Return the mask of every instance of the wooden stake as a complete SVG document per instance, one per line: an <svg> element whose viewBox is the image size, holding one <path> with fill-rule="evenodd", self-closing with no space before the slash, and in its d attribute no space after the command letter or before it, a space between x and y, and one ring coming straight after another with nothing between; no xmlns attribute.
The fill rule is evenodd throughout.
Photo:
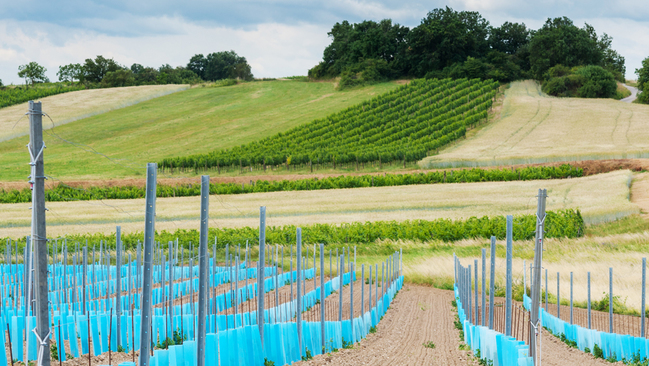
<svg viewBox="0 0 649 366"><path fill-rule="evenodd" d="M11 361L11 365L14 366L13 356L11 340L11 336L8 323L7 324L7 329L9 345L10 357Z"/></svg>
<svg viewBox="0 0 649 366"><path fill-rule="evenodd" d="M112 335L112 306L110 311L109 330L108 342L109 354L109 366L111 365L112 355L111 339Z"/></svg>

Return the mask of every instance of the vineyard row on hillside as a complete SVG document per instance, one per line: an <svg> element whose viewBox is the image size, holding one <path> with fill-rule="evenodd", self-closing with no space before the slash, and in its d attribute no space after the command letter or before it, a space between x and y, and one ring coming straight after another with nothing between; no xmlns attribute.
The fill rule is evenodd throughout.
<svg viewBox="0 0 649 366"><path fill-rule="evenodd" d="M26 102L30 100L37 100L49 96L74 91L85 89L85 86L73 85L68 86L64 85L56 84L53 86L41 86L28 88L26 87L8 87L0 90L0 108L2 108Z"/></svg>
<svg viewBox="0 0 649 366"><path fill-rule="evenodd" d="M465 135L467 127L474 126L486 118L499 86L498 82L461 79L426 80L420 79L377 97L326 117L261 140L229 149L215 151L205 154L163 159L158 165L163 169L206 169L230 166L270 166L300 164L344 163L365 162L417 161L427 156L432 152Z"/></svg>
<svg viewBox="0 0 649 366"><path fill-rule="evenodd" d="M210 194L239 194L265 192L314 190L349 188L397 186L423 184L453 183L553 179L560 179L570 177L579 177L583 175L583 169L564 164L558 167L531 167L515 169L475 169L445 172L439 171L423 173L371 175L330 177L321 179L313 178L294 180L271 181L259 180L249 185L233 183L210 183ZM47 201L95 200L114 199L133 199L145 197L145 188L133 186L93 187L86 189L80 189L61 184L45 191ZM175 197L200 196L200 184L188 184L171 186L157 185L157 197ZM31 191L28 187L22 190L0 190L0 203L24 203L31 202Z"/></svg>
<svg viewBox="0 0 649 366"><path fill-rule="evenodd" d="M303 244L323 243L330 245L351 243L356 244L366 244L381 240L409 240L420 241L439 240L450 242L466 239L480 238L487 239L494 235L500 240L505 239L506 221L505 216L485 217L480 218L474 217L463 220L440 219L431 221L423 220L394 221L360 222L345 224L314 224L301 226ZM548 211L545 223L546 237L554 238L561 237L573 238L582 236L584 231L584 222L579 210L561 210L556 212ZM213 243L216 237L218 249L226 246L258 242L259 229L255 227L243 227L239 228L209 228L209 242ZM270 226L266 228L266 242L270 244L294 245L296 241L296 225ZM519 215L514 217L513 240L529 240L534 238L536 219L536 215ZM199 231L180 229L174 232L163 231L156 234L156 241L165 242L177 240L187 248L190 242L199 243ZM82 234L66 236L66 239L71 242L97 244L102 240L106 243L115 243L115 234ZM121 239L126 249L134 249L139 241L143 241L143 232L122 233ZM19 243L24 246L25 238L20 238Z"/></svg>

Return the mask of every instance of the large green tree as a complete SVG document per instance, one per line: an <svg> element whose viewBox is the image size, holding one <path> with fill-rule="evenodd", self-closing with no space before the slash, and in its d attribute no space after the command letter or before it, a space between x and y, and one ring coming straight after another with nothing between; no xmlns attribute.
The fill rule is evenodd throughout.
<svg viewBox="0 0 649 366"><path fill-rule="evenodd" d="M638 77L637 83L640 90L644 90L645 83L649 83L649 56L642 61L642 67L638 69L635 70L635 73Z"/></svg>
<svg viewBox="0 0 649 366"><path fill-rule="evenodd" d="M569 67L584 65L598 65L602 62L603 56L596 39L592 38L587 27L583 28L579 28L573 24L572 20L566 17L548 19L541 29L535 32L530 42L530 56L529 56L531 71L535 78L539 79L543 79L545 73L552 67L559 64Z"/></svg>
<svg viewBox="0 0 649 366"><path fill-rule="evenodd" d="M49 82L48 78L45 76L46 68L40 65L36 62L31 62L24 65L20 65L18 69L19 69L18 76L25 79L26 85L28 82L32 85L37 82Z"/></svg>
<svg viewBox="0 0 649 366"><path fill-rule="evenodd" d="M83 66L84 70L84 80L92 82L100 83L108 72L114 72L124 68L118 64L112 59L108 59L98 54L95 59L86 59Z"/></svg>
<svg viewBox="0 0 649 366"><path fill-rule="evenodd" d="M68 82L79 81L83 79L84 71L83 67L78 63L74 64L71 64L60 66L57 75L60 81Z"/></svg>
<svg viewBox="0 0 649 366"><path fill-rule="evenodd" d="M391 19L385 19L379 22L369 21L353 24L346 21L336 23L328 34L332 39L332 43L325 48L322 62L308 72L311 77L331 77L339 75L343 71L354 68L368 60L384 61L389 67L385 70L398 76L407 72L408 64L405 58L405 51L407 47L406 40L409 28L398 24L392 24Z"/></svg>
<svg viewBox="0 0 649 366"><path fill-rule="evenodd" d="M231 78L236 78L244 80L253 80L253 75L250 66L247 62L246 58L238 55L234 50L226 51L211 53L204 57L201 53L193 56L187 66L187 70L191 71L204 80L213 81Z"/></svg>
<svg viewBox="0 0 649 366"><path fill-rule="evenodd" d="M455 11L447 6L443 9L436 9L428 13L427 17L423 19L421 24L413 29L408 34L408 47L407 56L410 61L412 76L423 76L430 71L439 70L457 63L464 62L468 57L479 58L487 54L489 47L488 37L490 28L489 23L478 12L464 11Z"/></svg>
<svg viewBox="0 0 649 366"><path fill-rule="evenodd" d="M499 27L491 28L489 34L489 44L491 49L512 55L517 53L521 47L526 46L530 40L530 32L524 23L517 23L505 22Z"/></svg>

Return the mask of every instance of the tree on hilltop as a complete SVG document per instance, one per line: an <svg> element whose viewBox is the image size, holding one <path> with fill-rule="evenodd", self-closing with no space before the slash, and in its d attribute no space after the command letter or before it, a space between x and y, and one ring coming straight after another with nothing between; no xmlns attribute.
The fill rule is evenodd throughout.
<svg viewBox="0 0 649 366"><path fill-rule="evenodd" d="M213 81L231 78L233 79L252 80L253 76L250 65L247 62L246 58L236 54L233 50L213 53L208 54L205 58L201 53L193 56L188 64L186 69L193 72L205 81Z"/></svg>
<svg viewBox="0 0 649 366"><path fill-rule="evenodd" d="M18 76L25 79L26 86L28 82L33 85L37 82L47 82L50 80L44 75L47 69L36 62L33 61L28 64L19 66Z"/></svg>

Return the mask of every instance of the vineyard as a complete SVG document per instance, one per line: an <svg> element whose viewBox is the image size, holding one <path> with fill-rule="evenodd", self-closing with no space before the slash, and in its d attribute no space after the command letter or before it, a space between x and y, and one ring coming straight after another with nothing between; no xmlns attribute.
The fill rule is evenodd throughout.
<svg viewBox="0 0 649 366"><path fill-rule="evenodd" d="M359 244L376 242L378 240L415 240L419 241L438 240L450 242L466 239L489 238L493 235L500 239L505 238L505 217L501 215L492 217L474 217L463 220L440 219L436 220L408 220L400 222L394 221L356 222L338 225L334 224L322 224L300 225L304 230L302 239L305 244L321 243L328 245L347 243ZM584 232L584 222L579 210L571 210L548 212L547 221L549 225L546 237L567 238L581 237ZM218 248L225 248L225 246L258 241L258 227L240 227L238 228L209 228L209 237L218 237ZM288 245L295 242L296 225L267 226L266 239L271 244ZM529 240L534 237L535 215L515 215L514 219L515 229L513 235L514 240ZM199 234L198 230L188 230L180 229L173 232L163 230L156 235L156 240L162 242L178 240L188 243L198 242ZM115 241L115 234L94 233L66 235L65 239L75 242L88 242ZM127 249L135 248L143 239L143 232L130 232L122 235L121 239ZM25 242L24 237L17 241L21 248ZM372 251L376 251L377 247L372 247Z"/></svg>
<svg viewBox="0 0 649 366"><path fill-rule="evenodd" d="M210 194L240 194L265 192L295 191L371 187L401 186L405 185L499 181L554 179L561 179L571 177L582 177L583 169L564 164L558 167L530 167L515 169L475 169L446 172L436 172L405 174L392 174L330 177L321 179L313 178L308 179L273 181L259 180L250 185L231 183L210 183ZM54 188L45 191L47 201L95 200L114 199L130 199L145 198L145 187L129 186L93 187L86 189L81 189L58 183ZM196 184L169 186L161 185L157 186L157 197L183 197L200 195L200 186ZM8 190L0 189L0 203L22 203L31 202L31 191L28 187L22 190Z"/></svg>
<svg viewBox="0 0 649 366"><path fill-rule="evenodd" d="M10 88L4 88L0 89L0 108L6 107L26 102L30 100L37 100L48 96L85 89L85 86L75 85L67 85L55 84L51 86L43 86L27 88L20 87Z"/></svg>
<svg viewBox="0 0 649 366"><path fill-rule="evenodd" d="M387 93L329 116L258 141L232 148L199 155L163 159L158 165L163 169L205 169L232 166L242 167L317 164L342 164L374 162L385 163L396 161L417 161L427 156L432 152L465 135L467 129L487 118L487 113L499 86L498 82L462 79L426 80L416 80Z"/></svg>

